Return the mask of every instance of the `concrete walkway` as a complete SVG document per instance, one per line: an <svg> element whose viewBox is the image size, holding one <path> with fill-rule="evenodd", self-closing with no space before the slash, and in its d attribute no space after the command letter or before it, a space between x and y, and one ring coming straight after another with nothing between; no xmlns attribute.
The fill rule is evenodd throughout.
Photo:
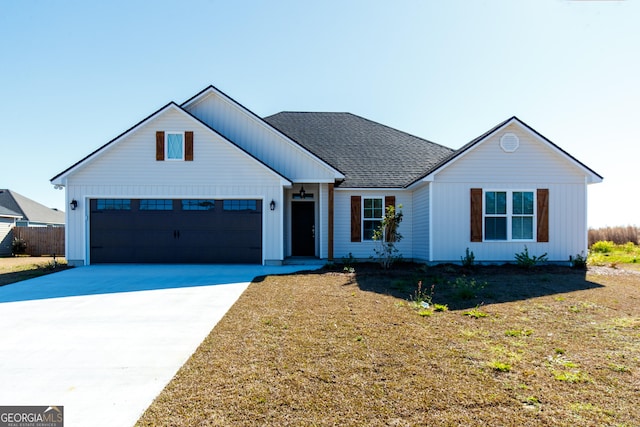
<svg viewBox="0 0 640 427"><path fill-rule="evenodd" d="M76 268L0 288L0 405L64 405L65 426L132 426L160 392L256 276L287 273L311 269L308 265L278 267L211 265L107 265Z"/></svg>

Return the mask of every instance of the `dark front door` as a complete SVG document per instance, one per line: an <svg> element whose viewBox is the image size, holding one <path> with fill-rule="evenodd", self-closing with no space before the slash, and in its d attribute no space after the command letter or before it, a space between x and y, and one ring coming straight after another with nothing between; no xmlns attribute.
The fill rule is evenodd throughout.
<svg viewBox="0 0 640 427"><path fill-rule="evenodd" d="M315 206L315 202L292 202L292 256L315 256L315 215L314 217Z"/></svg>

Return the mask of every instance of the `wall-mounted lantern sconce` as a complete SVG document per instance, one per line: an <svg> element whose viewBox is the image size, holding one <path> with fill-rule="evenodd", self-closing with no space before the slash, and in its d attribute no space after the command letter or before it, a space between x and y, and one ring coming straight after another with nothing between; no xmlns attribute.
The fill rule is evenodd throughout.
<svg viewBox="0 0 640 427"><path fill-rule="evenodd" d="M73 199L70 203L71 210L76 210L76 207L77 209L78 204L77 200Z"/></svg>
<svg viewBox="0 0 640 427"><path fill-rule="evenodd" d="M270 210L273 211L274 211L276 206L276 203L273 199L270 203Z"/></svg>
<svg viewBox="0 0 640 427"><path fill-rule="evenodd" d="M306 193L303 186L302 185L299 193L300 198L303 199L305 198Z"/></svg>

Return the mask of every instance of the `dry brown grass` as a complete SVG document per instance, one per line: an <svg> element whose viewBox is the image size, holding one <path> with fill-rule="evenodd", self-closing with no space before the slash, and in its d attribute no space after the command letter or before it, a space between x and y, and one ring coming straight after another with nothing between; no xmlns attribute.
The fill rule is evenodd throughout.
<svg viewBox="0 0 640 427"><path fill-rule="evenodd" d="M290 426L539 425L638 425L640 382L640 273L600 267L597 274L552 267L527 273L511 268L486 268L464 271L452 266L424 270L411 265L385 274L368 266L356 266L356 274L327 272L267 277L252 284L140 419L137 426ZM408 300L419 279L428 287L435 282L434 302L448 304L449 311L418 314ZM475 298L448 284L463 273L485 286L472 289ZM488 316L476 318L464 314L476 307Z"/></svg>
<svg viewBox="0 0 640 427"><path fill-rule="evenodd" d="M0 258L0 286L48 274L68 268L65 258L56 258L56 266L54 266L52 257L41 257L20 256L12 257Z"/></svg>

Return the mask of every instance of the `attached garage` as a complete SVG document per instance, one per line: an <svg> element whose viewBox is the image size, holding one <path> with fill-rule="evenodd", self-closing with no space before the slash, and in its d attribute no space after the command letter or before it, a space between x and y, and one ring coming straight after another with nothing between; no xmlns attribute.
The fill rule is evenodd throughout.
<svg viewBox="0 0 640 427"><path fill-rule="evenodd" d="M91 199L89 225L90 263L262 263L262 201L243 199L226 200L208 199Z"/></svg>

